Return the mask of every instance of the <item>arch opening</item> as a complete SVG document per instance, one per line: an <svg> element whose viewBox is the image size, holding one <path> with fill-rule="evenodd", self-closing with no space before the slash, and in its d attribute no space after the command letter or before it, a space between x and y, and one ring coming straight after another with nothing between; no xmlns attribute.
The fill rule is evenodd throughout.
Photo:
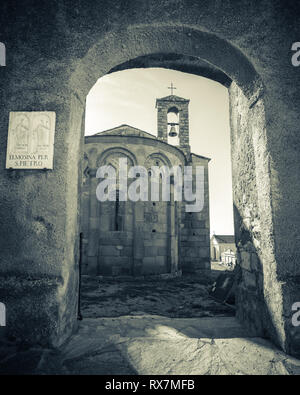
<svg viewBox="0 0 300 395"><path fill-rule="evenodd" d="M143 58L143 67L157 66L157 57L164 64L166 57L170 57L170 47L174 48L172 55L180 58L177 64L169 63L166 67L172 69L187 68L186 60L197 59L202 63L196 65L193 73L206 76L224 84L229 90L231 113L232 160L234 168L238 166L238 150L242 139L246 136L246 148L253 150L253 157L255 161L249 170L250 178L255 180L251 196L244 193L247 182L251 185L251 180L243 181L239 174L233 174L233 184L236 242L239 246L239 261L241 267L244 260L241 256L253 257L258 263L254 273L249 274L253 277L252 286L246 276L242 277L242 286L239 291L239 298L238 317L257 334L267 333L278 343L283 345L285 341L284 328L274 324L274 317L280 315L275 303L264 298L264 288L262 280L264 273L261 263L264 259L268 259L273 254L271 246L268 251L257 248L256 235L252 231L255 225L246 221L250 206L253 210L252 215L268 218L262 222L264 230L258 237L268 241L272 240L272 227L265 224L272 222L272 212L270 203L266 204L262 213L260 201L260 197L268 195L270 186L267 164L262 158L267 156L266 139L260 146L258 150L253 146L253 142L261 132L261 127L257 128L255 123L258 118L264 120L263 91L263 85L253 66L239 50L228 42L213 34L200 31L183 25L179 29L172 26L160 26L155 29L145 26L131 26L122 37L122 45L116 40L116 36L108 37L90 49L87 54L78 65L70 80L70 84L78 99L83 103L86 95L97 79L103 75L117 70L130 68ZM257 314L257 299L264 307L261 314ZM251 299L251 287L256 283L257 294ZM257 172L264 173L264 177L256 178ZM244 236L247 232L252 236L245 241ZM175 46L169 46L170 41L177 42ZM227 53L226 57L220 57L219 53ZM240 302L247 299L246 307ZM241 133L241 126L245 134ZM111 48L110 56L107 54Z"/></svg>

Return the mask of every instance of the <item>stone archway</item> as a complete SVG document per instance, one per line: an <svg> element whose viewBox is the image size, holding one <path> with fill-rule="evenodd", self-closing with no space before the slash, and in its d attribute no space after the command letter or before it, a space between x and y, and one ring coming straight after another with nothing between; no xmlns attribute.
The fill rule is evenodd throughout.
<svg viewBox="0 0 300 395"><path fill-rule="evenodd" d="M236 229L240 246L240 262L242 270L239 292L239 317L259 335L266 334L284 349L290 352L294 351L293 341L296 336L288 321L290 314L287 302L293 290L284 288L278 275L280 263L275 255L274 222L270 175L270 159L267 142L263 83L251 63L238 48L214 34L182 24L154 24L150 25L132 25L125 30L112 32L103 37L79 60L73 60L71 70L58 93L51 91L48 98L42 102L44 107L51 106L57 112L56 173L50 174L47 185L43 187L44 175L38 182L42 198L55 193L55 205L61 216L57 217L47 209L43 219L35 213L43 210L42 206L33 207L25 223L26 232L36 228L43 230L33 233L38 240L45 237L38 252L28 250L34 239L22 241L25 260L34 264L30 267L23 265L25 273L37 272L42 280L42 301L33 295L26 300L38 306L38 313L28 308L22 312L13 306L18 297L8 302L14 313L9 325L11 332L35 342L37 334L40 342L59 345L70 335L76 325L78 269L78 192L82 144L85 97L97 79L119 66L138 58L162 53L162 65L166 54L180 55L182 68L188 67L186 59L201 59L201 65L194 65L201 75L216 76L216 80L225 81L230 87L233 173L233 185L236 216ZM38 272L38 263L42 258L43 254L51 256L51 266ZM42 320L33 333L30 326L24 332L24 314L27 319ZM29 110L39 102L33 94L30 98ZM36 73L44 66L42 61ZM36 290L39 284L30 284ZM50 222L53 230L46 228ZM147 66L151 67L151 57ZM22 211L15 216L23 216ZM47 237L52 240L46 244Z"/></svg>
<svg viewBox="0 0 300 395"><path fill-rule="evenodd" d="M284 332L282 327L274 325L281 313L278 309L278 298L274 305L271 298L265 306L265 290L262 283L264 275L260 261L265 259L275 261L272 249L257 248L260 243L271 246L274 242L271 238L273 231L271 226L272 220L269 185L266 142L263 135L264 127L263 85L253 66L237 49L215 35L185 26L176 27L163 25L155 28L147 26L133 26L122 33L122 45L116 35L111 35L90 49L70 79L70 84L77 82L76 96L83 101L90 88L100 76L98 66L110 47L110 56L105 58L107 62L107 72L134 67L142 61L144 67L156 66L188 70L193 60L193 73L209 76L229 88L231 107L231 119L234 192L236 217L235 225L240 254L239 259L242 269L238 294L238 309L237 314L243 323L257 335L267 335L283 346ZM266 225L259 240L249 237L245 242L243 234L256 226L250 221L247 227L242 221L249 211L249 207L253 208L251 215L255 218L263 216L262 226ZM249 179L245 184L240 174L235 173L241 168L237 164L241 157L243 161L248 162L247 151L253 151L254 165L247 168ZM252 118L261 120L261 127L253 130L244 129L241 134L242 125L250 123L251 128ZM258 137L262 139L263 144L258 145L260 151L254 149L255 141ZM244 195L248 187L253 191L246 201ZM170 62L170 49L175 41L173 58ZM258 204L262 201L266 204L261 212ZM220 58L219 53L225 49L227 56ZM272 292L280 296L280 290L275 290L275 283ZM241 150L241 143L244 137L246 142ZM256 171L260 171L260 177L256 178ZM78 81L84 81L83 85L78 86ZM164 64L164 58L168 59L167 65ZM251 259L257 265L251 264Z"/></svg>
<svg viewBox="0 0 300 395"><path fill-rule="evenodd" d="M191 59L201 59L200 75L211 72L211 78L224 82L229 88L231 108L231 123L233 170L233 187L236 218L235 229L239 246L239 261L242 268L237 300L237 315L243 323L257 335L267 335L282 346L286 340L283 325L278 325L283 312L277 307L282 305L280 286L272 280L272 289L265 289L263 284L265 280L261 262L265 260L270 268L275 261L273 250L274 245L272 223L271 201L267 157L267 148L264 132L264 122L263 85L253 66L237 49L215 35L185 26L176 27L163 25L156 28L145 26L133 26L122 32L122 43L114 33L90 49L71 77L70 84L77 82L76 93L83 100L90 88L100 76L98 67L107 52L111 53L106 59L106 71L134 67L135 60L143 56L144 63L150 68L154 57L157 66L156 54L160 54L159 63L164 64L164 53L169 54L172 47L175 54L183 56L183 69L185 56ZM260 217L261 221L259 225L261 230L258 238L250 237L250 232L257 225L251 219ZM248 177L247 183L237 172L240 167L237 163L242 159L245 164ZM248 150L253 153L252 167L248 165ZM250 124L257 119L262 123L257 127ZM247 214L251 218L247 224L243 223ZM220 53L225 51L227 57L220 57ZM254 144L257 139L261 140L261 144ZM83 85L78 86L78 81L84 81ZM251 195L246 192L248 188L252 191ZM249 237L244 241L245 234ZM170 63L167 68L173 68ZM263 201L264 207L259 206Z"/></svg>
<svg viewBox="0 0 300 395"><path fill-rule="evenodd" d="M253 66L243 54L228 42L210 33L186 26L170 26L166 25L154 26L141 25L131 27L117 35L111 34L91 48L70 79L70 84L74 86L74 81L84 81L84 84L76 88L77 95L83 99L99 76L98 64L101 64L102 73L134 67L137 60L142 58L148 68L155 64L164 65L164 54L183 55L183 62L177 62L177 67L172 67L172 60L165 68L180 68L188 71L189 65L185 64L184 59L201 59L197 74L209 76L229 87L231 120L232 157L233 167L233 188L235 215L235 230L237 237L239 263L241 268L241 273L237 296L237 317L256 335L270 337L283 348L287 347L288 341L284 319L283 291L276 277L276 260L274 252L275 248L269 165L269 160L266 133L263 83ZM251 164L249 164L249 151L253 154ZM242 168L247 174L246 181L243 172L238 172ZM100 61L106 59L105 65ZM160 54L158 62L156 54ZM121 33L122 40L118 40ZM226 56L219 56L225 52Z"/></svg>

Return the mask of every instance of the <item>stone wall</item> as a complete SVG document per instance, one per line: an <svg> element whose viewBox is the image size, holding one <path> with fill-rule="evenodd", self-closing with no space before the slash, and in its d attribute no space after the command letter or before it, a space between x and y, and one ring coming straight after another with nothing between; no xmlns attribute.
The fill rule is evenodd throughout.
<svg viewBox="0 0 300 395"><path fill-rule="evenodd" d="M7 306L7 333L22 339L47 344L58 345L69 336L76 326L76 314L79 230L78 225L78 192L83 140L83 116L86 96L97 79L121 65L132 67L130 61L143 57L148 66L167 67L213 78L228 87L233 80L235 93L239 99L242 91L248 103L244 111L243 122L248 124L248 142L252 138L255 162L249 170L256 178L255 184L246 176L247 182L257 190L244 198L245 202L236 204L241 220L237 223L247 222L248 213L241 206L248 207L255 194L258 208L252 211L250 222L257 218L261 238L259 251L250 233L251 252L254 247L263 269L263 291L260 295L264 303L267 334L285 351L300 356L300 338L299 327L292 327L292 304L300 300L299 278L300 274L300 207L299 110L300 106L299 69L291 64L291 44L299 40L299 2L285 0L233 1L214 0L209 2L196 0L130 1L113 2L106 0L92 2L73 0L47 1L24 0L21 8L8 0L3 0L0 17L1 40L7 47L6 67L0 67L0 143L3 148L0 152L0 213L2 220L0 232L1 258L1 277L0 298ZM5 159L9 111L56 111L56 126L53 171L5 171ZM233 156L233 167L246 169L248 160L244 150L239 161L234 143ZM243 180L236 176L232 187L239 195L235 182L242 186ZM136 238L136 265L140 258ZM160 54L159 58L153 59L153 54ZM39 294L45 299L32 297ZM235 114L231 105L231 118ZM245 324L250 321L245 314ZM237 117L231 126L237 125Z"/></svg>
<svg viewBox="0 0 300 395"><path fill-rule="evenodd" d="M283 294L276 267L276 243L274 235L274 229L272 225L274 212L270 204L271 196L271 184L268 175L269 168L268 159L269 153L265 147L266 139L263 126L265 116L261 100L252 106L236 85L232 84L230 90L231 126L232 167L233 177L233 192L235 227L237 246L237 261L240 268L240 275L237 290L237 316L254 334L270 337L278 344L282 346L282 342L286 341L286 336L283 329Z"/></svg>
<svg viewBox="0 0 300 395"><path fill-rule="evenodd" d="M128 163L144 166L149 170L153 166L161 166L166 165L170 167L178 165L184 166L185 158L179 150L157 140L137 137L115 136L103 136L86 137L85 154L88 166L84 172L90 175L84 179L82 195L81 214L82 230L84 237L83 272L91 275L120 276L130 275L139 276L156 275L168 273L177 273L181 270L185 273L193 273L210 269L209 232L209 200L208 177L208 159L192 155L189 164L194 167L193 182L194 191L196 187L195 166L204 166L204 184L200 186L204 199L204 206L200 213L186 213L186 203L191 204L191 202L174 202L174 183L171 178L170 202L157 201L139 202L135 203L128 201L122 203L123 209L122 229L116 232L112 225L114 214L114 202L98 202L96 198L96 188L99 181L95 177L96 169L92 169L94 163L103 164L101 158L105 156L105 164L109 164L111 155L122 155L128 152ZM136 258L135 237L139 240L138 252L139 258ZM149 195L151 189L149 177Z"/></svg>
<svg viewBox="0 0 300 395"><path fill-rule="evenodd" d="M188 112L189 101L175 96L168 96L167 98L157 99L156 103L157 111L157 129L158 133L157 135L162 141L167 142L168 140L168 127L167 116L169 109L175 107L179 112L179 144L180 148L184 150L185 154L190 152L189 145L189 110Z"/></svg>
<svg viewBox="0 0 300 395"><path fill-rule="evenodd" d="M83 255L83 273L94 275L115 276L148 276L179 272L180 264L179 247L181 215L181 202L174 202L174 184L171 185L171 197L169 202L158 201L138 202L121 202L122 216L122 228L117 231L113 227L115 202L99 202L96 197L96 187L100 181L95 177L96 171L95 165L99 166L105 164L115 163L118 158L127 153L128 165L139 165L144 166L149 170L153 166L159 166L166 165L170 167L177 165L184 165L185 157L179 150L161 142L151 138L107 136L87 137L85 146L86 168L83 173L88 173L83 182L81 213L81 229L83 233L84 248ZM149 195L151 190L150 175L149 176Z"/></svg>
<svg viewBox="0 0 300 395"><path fill-rule="evenodd" d="M192 154L189 165L193 166L193 184L194 188L196 184L195 173L195 166L204 166L204 183L201 187L204 197L204 208L199 212L186 212L184 203L182 209L182 213L183 223L182 221L180 252L182 268L183 273L190 273L210 271L210 230L209 207L209 192L208 169L208 159L199 157Z"/></svg>
<svg viewBox="0 0 300 395"><path fill-rule="evenodd" d="M96 259L97 257L97 269L94 273L88 270L88 274L92 274L108 276L125 276L132 275L133 271L133 232L127 232L105 231L101 230L99 239L97 243L98 249Z"/></svg>
<svg viewBox="0 0 300 395"><path fill-rule="evenodd" d="M266 322L264 315L265 310L263 294L262 279L263 273L258 256L259 251L255 249L260 246L261 234L259 223L260 216L258 204L257 185L255 159L253 140L249 125L249 105L247 100L243 94L232 84L230 89L231 127L231 137L233 184L234 217L235 223L235 234L237 242L237 262L241 270L237 291L237 315L243 322L247 322L247 327L252 328L254 333L258 333L260 336L264 334L264 326Z"/></svg>

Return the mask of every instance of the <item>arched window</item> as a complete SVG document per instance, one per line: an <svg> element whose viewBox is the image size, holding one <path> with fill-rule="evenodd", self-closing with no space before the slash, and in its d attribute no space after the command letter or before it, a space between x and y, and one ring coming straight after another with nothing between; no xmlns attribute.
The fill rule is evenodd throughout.
<svg viewBox="0 0 300 395"><path fill-rule="evenodd" d="M168 143L172 145L178 146L179 144L179 110L175 107L170 107L167 113L167 118L168 128L167 133L168 131Z"/></svg>
<svg viewBox="0 0 300 395"><path fill-rule="evenodd" d="M2 303L0 303L0 326L6 326L6 308L4 304Z"/></svg>
<svg viewBox="0 0 300 395"><path fill-rule="evenodd" d="M122 231L123 229L123 214L121 208L122 210L120 203L119 190L117 190L116 193L115 209L114 218L114 230L117 231Z"/></svg>
<svg viewBox="0 0 300 395"><path fill-rule="evenodd" d="M6 51L5 44L1 42L0 43L0 66L6 66Z"/></svg>

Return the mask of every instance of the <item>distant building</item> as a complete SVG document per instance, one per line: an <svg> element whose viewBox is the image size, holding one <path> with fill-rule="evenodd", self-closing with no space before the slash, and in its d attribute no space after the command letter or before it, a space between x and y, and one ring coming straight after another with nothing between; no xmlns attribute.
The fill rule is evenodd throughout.
<svg viewBox="0 0 300 395"><path fill-rule="evenodd" d="M235 264L236 260L236 252L235 237L232 235L216 235L214 234L211 238L210 247L211 245L211 257L212 261L218 261L223 263L227 265Z"/></svg>
<svg viewBox="0 0 300 395"><path fill-rule="evenodd" d="M230 249L229 249L226 251L222 252L221 257L221 261L224 266L232 267L233 268L235 266L236 262L236 253Z"/></svg>
<svg viewBox="0 0 300 395"><path fill-rule="evenodd" d="M82 245L82 273L91 275L120 276L179 275L183 272L195 272L210 269L208 163L210 159L190 152L189 137L189 115L188 110L189 100L174 95L170 95L156 100L158 137L128 125L124 125L85 137L83 169L83 183L81 193L81 230L83 234ZM176 201L172 198L170 202L161 200L133 201L120 199L119 183L117 183L115 201L107 201L99 202L96 198L96 190L100 180L96 177L98 167L106 165L114 169L119 178L119 158L127 159L128 169L134 166L142 166L148 171L149 181L155 176L152 172L152 166L162 167L185 166L201 166L204 170L204 208L199 212L186 212L186 202ZM174 179L171 183L171 194L174 195ZM162 176L159 181L161 190L163 181Z"/></svg>

